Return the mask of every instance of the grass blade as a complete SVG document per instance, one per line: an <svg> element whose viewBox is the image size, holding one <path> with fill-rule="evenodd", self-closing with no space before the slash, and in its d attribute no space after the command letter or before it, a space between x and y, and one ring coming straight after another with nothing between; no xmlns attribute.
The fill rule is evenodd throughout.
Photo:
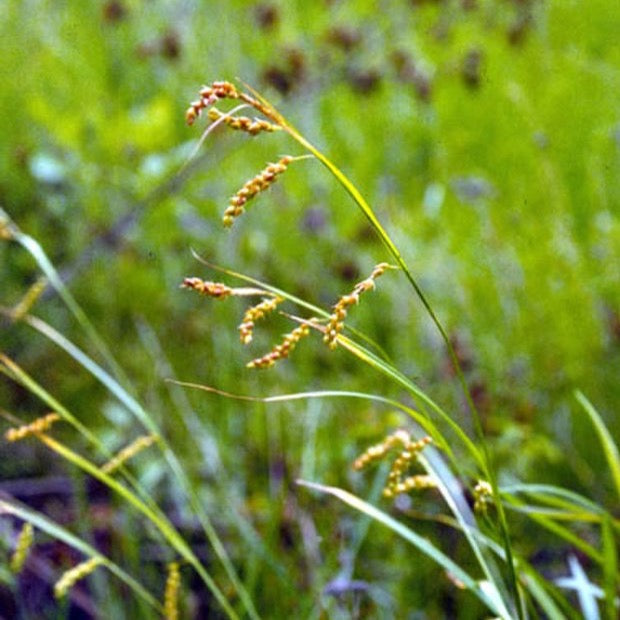
<svg viewBox="0 0 620 620"><path fill-rule="evenodd" d="M495 614L499 614L503 618L510 618L506 611L502 612L497 600L489 593L488 588L483 588L480 583L474 579L465 571L431 543L394 519L389 515L354 495L342 489L306 481L298 480L297 483L305 487L334 496L351 507L374 520L384 525L412 544L428 557L432 559L453 576L459 580Z"/></svg>
<svg viewBox="0 0 620 620"><path fill-rule="evenodd" d="M620 455L619 450L600 415L582 392L576 390L575 397L588 415L597 433L603 449L604 454L608 463L619 500L620 500Z"/></svg>

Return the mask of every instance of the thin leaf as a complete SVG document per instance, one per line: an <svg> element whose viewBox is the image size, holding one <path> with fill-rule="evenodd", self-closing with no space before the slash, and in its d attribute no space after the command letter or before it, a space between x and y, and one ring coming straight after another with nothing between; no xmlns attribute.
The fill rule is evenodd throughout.
<svg viewBox="0 0 620 620"><path fill-rule="evenodd" d="M297 484L334 496L356 510L381 523L412 544L428 557L433 560L454 577L460 581L494 613L508 619L510 616L506 611L502 612L497 600L484 588L450 558L437 548L428 540L420 536L382 511L354 495L342 489L301 480L297 480Z"/></svg>
<svg viewBox="0 0 620 620"><path fill-rule="evenodd" d="M620 499L620 454L618 448L601 417L594 407L581 391L575 391L575 397L588 415L598 435L615 485L619 501Z"/></svg>
<svg viewBox="0 0 620 620"><path fill-rule="evenodd" d="M617 594L616 581L618 578L618 569L616 544L611 523L611 517L607 514L602 523L601 531L602 537L603 565L603 581L605 597L605 611L609 620L615 620L618 614L617 605Z"/></svg>

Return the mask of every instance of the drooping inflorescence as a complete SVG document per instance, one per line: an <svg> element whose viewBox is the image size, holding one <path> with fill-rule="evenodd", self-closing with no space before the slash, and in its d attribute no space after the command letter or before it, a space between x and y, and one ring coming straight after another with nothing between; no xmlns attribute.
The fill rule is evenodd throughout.
<svg viewBox="0 0 620 620"><path fill-rule="evenodd" d="M234 194L230 199L228 208L224 211L223 222L226 227L232 226L234 220L244 212L244 205L259 193L269 188L276 180L277 176L283 173L294 158L288 155L283 157L276 163L271 163L263 170L254 177L245 183L243 187Z"/></svg>
<svg viewBox="0 0 620 620"><path fill-rule="evenodd" d="M479 480L476 485L473 491L474 501L474 511L478 513L485 514L487 513L488 506L491 502L493 498L493 491L489 482L483 480Z"/></svg>
<svg viewBox="0 0 620 620"><path fill-rule="evenodd" d="M242 131L254 136L262 132L272 132L281 130L280 126L258 118L251 119L244 116L232 116L225 114L213 106L208 112L208 116L213 122L221 119L226 125L232 129Z"/></svg>
<svg viewBox="0 0 620 620"><path fill-rule="evenodd" d="M180 577L179 562L172 562L168 564L168 574L166 582L164 598L164 618L167 620L177 620L179 616L178 607L178 600L180 585Z"/></svg>
<svg viewBox="0 0 620 620"><path fill-rule="evenodd" d="M34 540L34 529L31 523L25 522L18 536L14 552L11 557L10 564L11 571L14 573L19 573L25 562Z"/></svg>
<svg viewBox="0 0 620 620"><path fill-rule="evenodd" d="M232 83L225 81L217 81L208 86L203 86L199 92L200 97L197 101L192 102L186 112L186 121L188 125L192 125L201 114L203 110L210 107L215 104L218 100L229 99L239 100L251 106L268 118L278 123L279 119L275 111L261 101L245 92L238 90Z"/></svg>
<svg viewBox="0 0 620 620"><path fill-rule="evenodd" d="M109 474L115 471L127 461L154 443L158 438L155 434L140 436L122 450L100 468L103 473Z"/></svg>
<svg viewBox="0 0 620 620"><path fill-rule="evenodd" d="M233 289L224 284L215 282L208 281L195 277L186 277L181 285L182 288L187 288L195 290L201 294L219 299L223 299L233 294Z"/></svg>
<svg viewBox="0 0 620 620"><path fill-rule="evenodd" d="M242 344L248 344L252 341L255 322L271 312L283 301L281 297L276 296L264 300L258 304L247 309L239 326L240 338Z"/></svg>
<svg viewBox="0 0 620 620"><path fill-rule="evenodd" d="M331 349L335 349L337 345L337 338L344 328L344 321L347 315L348 307L359 303L360 294L375 288L375 280L382 275L386 270L396 268L386 263L377 264L369 277L355 285L354 289L350 294L342 296L333 307L331 316L325 330L324 341Z"/></svg>
<svg viewBox="0 0 620 620"><path fill-rule="evenodd" d="M6 431L5 438L10 442L18 441L28 436L48 431L54 423L60 419L60 416L56 413L52 412L42 417L37 419L31 423L17 428L11 428Z"/></svg>
<svg viewBox="0 0 620 620"><path fill-rule="evenodd" d="M228 98L235 99L239 99L239 93L233 84L225 81L217 81L208 86L203 86L199 92L200 98L192 103L186 112L186 121L188 125L192 125L199 116L203 110L211 106L219 100Z"/></svg>
<svg viewBox="0 0 620 620"><path fill-rule="evenodd" d="M416 474L403 478L406 472L417 459L421 451L433 441L428 435L415 442L407 431L401 429L386 437L382 442L367 449L353 464L354 469L361 470L369 464L378 461L394 448L399 447L401 451L393 463L383 493L385 497L390 497L416 489L431 488L437 486L432 476Z"/></svg>
<svg viewBox="0 0 620 620"><path fill-rule="evenodd" d="M45 290L48 282L45 277L40 277L31 285L22 298L12 309L10 314L13 321L17 321L23 318L30 310Z"/></svg>
<svg viewBox="0 0 620 620"><path fill-rule="evenodd" d="M290 353L296 346L300 340L308 335L310 331L310 326L304 323L285 336L281 344L276 345L272 350L263 356L255 359L248 363L246 367L261 369L272 367L276 361L288 357Z"/></svg>
<svg viewBox="0 0 620 620"><path fill-rule="evenodd" d="M103 563L103 559L99 557L94 557L79 564L73 568L65 572L57 582L54 587L54 594L57 599L63 598L72 587L80 580L93 573L96 568Z"/></svg>

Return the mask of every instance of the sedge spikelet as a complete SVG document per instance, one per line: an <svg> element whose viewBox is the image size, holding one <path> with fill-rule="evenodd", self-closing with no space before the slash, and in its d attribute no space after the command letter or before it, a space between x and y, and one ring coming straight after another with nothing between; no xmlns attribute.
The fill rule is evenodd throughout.
<svg viewBox="0 0 620 620"><path fill-rule="evenodd" d="M370 276L364 280L356 284L351 294L342 296L333 307L325 332L324 341L331 349L335 349L337 345L337 338L344 328L344 323L349 307L359 303L360 295L365 292L375 288L375 280L382 275L386 270L396 268L386 263L381 263L375 266Z"/></svg>
<svg viewBox="0 0 620 620"><path fill-rule="evenodd" d="M265 299L258 304L247 309L240 325L239 324L240 339L243 344L248 344L252 341L255 322L274 310L283 300L281 297L275 296L269 299Z"/></svg>
<svg viewBox="0 0 620 620"><path fill-rule="evenodd" d="M195 290L201 294L219 299L223 299L233 294L233 289L224 284L210 281L206 281L196 277L186 277L181 285L182 288L187 288Z"/></svg>
<svg viewBox="0 0 620 620"><path fill-rule="evenodd" d="M257 99L246 93L238 90L234 85L229 82L223 81L217 81L208 86L203 86L199 92L200 98L196 101L192 102L186 112L185 117L188 125L192 125L206 108L210 107L219 100L226 99L240 100L249 105L274 122L279 123L280 120L274 110Z"/></svg>
<svg viewBox="0 0 620 620"><path fill-rule="evenodd" d="M155 434L140 436L122 450L100 468L103 473L109 474L113 472L130 459L143 450L147 448L155 442L158 438Z"/></svg>
<svg viewBox="0 0 620 620"><path fill-rule="evenodd" d="M254 177L245 183L243 187L234 194L229 201L229 205L225 211L223 217L223 222L224 226L229 227L233 224L235 219L241 215L245 210L244 205L259 193L269 188L276 180L278 175L283 173L294 158L288 155L282 157L278 162L268 164L268 166Z"/></svg>
<svg viewBox="0 0 620 620"><path fill-rule="evenodd" d="M486 481L480 479L473 490L474 504L474 512L482 514L486 514L488 506L492 499L493 495L493 491L491 485Z"/></svg>
<svg viewBox="0 0 620 620"><path fill-rule="evenodd" d="M239 99L239 93L233 84L225 81L217 81L208 86L203 86L200 91L200 99L191 103L185 114L187 124L192 125L199 116L203 110L209 107L219 100L228 98L235 99Z"/></svg>
<svg viewBox="0 0 620 620"><path fill-rule="evenodd" d="M21 300L15 305L11 311L11 318L15 321L19 320L25 316L36 302L47 286L47 280L45 277L41 277L29 288Z"/></svg>
<svg viewBox="0 0 620 620"><path fill-rule="evenodd" d="M415 476L410 476L401 481L396 481L386 486L383 491L384 497L389 498L414 490L420 490L430 488L437 488L437 483L430 475L413 475Z"/></svg>
<svg viewBox="0 0 620 620"><path fill-rule="evenodd" d="M34 529L31 523L25 522L18 536L15 549L11 557L10 564L11 571L14 573L19 573L23 566L31 548L34 540Z"/></svg>
<svg viewBox="0 0 620 620"><path fill-rule="evenodd" d="M436 486L434 479L426 475L416 475L407 477L403 481L403 475L417 458L420 452L433 441L430 437L426 436L417 441L413 440L406 430L401 429L387 436L382 442L367 449L353 464L354 469L359 470L371 463L381 459L391 450L396 447L402 449L393 463L383 493L386 498L415 489L430 488Z"/></svg>
<svg viewBox="0 0 620 620"><path fill-rule="evenodd" d="M180 579L179 562L172 562L168 564L168 574L166 582L164 598L164 617L168 620L178 620L178 600L180 585Z"/></svg>
<svg viewBox="0 0 620 620"><path fill-rule="evenodd" d="M247 365L248 368L266 369L272 367L276 361L288 357L290 353L296 346L298 342L309 334L310 328L308 324L302 324L284 337L282 343L277 345L269 352L263 356L250 361Z"/></svg>
<svg viewBox="0 0 620 620"><path fill-rule="evenodd" d="M99 557L94 557L81 563L64 573L54 586L54 594L57 599L63 598L72 587L80 580L91 574L99 565L103 563L103 559Z"/></svg>
<svg viewBox="0 0 620 620"><path fill-rule="evenodd" d="M61 418L57 413L52 412L42 417L37 419L31 423L17 428L11 428L6 431L5 438L10 442L18 441L30 435L45 432L50 429L53 424Z"/></svg>
<svg viewBox="0 0 620 620"><path fill-rule="evenodd" d="M281 130L280 126L258 118L253 119L243 116L229 116L214 107L208 111L208 117L213 121L221 119L226 125L232 129L245 132L253 136L263 132L272 132Z"/></svg>

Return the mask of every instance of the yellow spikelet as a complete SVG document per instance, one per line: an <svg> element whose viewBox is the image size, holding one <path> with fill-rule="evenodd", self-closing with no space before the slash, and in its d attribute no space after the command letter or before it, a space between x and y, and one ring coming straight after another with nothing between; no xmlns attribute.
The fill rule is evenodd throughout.
<svg viewBox="0 0 620 620"><path fill-rule="evenodd" d="M188 125L192 125L201 114L203 110L215 104L218 100L229 99L239 100L251 106L265 116L277 123L281 122L275 111L254 97L244 92L240 91L231 83L224 81L217 81L208 86L203 86L199 92L200 98L196 101L192 102L186 112L185 117Z"/></svg>
<svg viewBox="0 0 620 620"><path fill-rule="evenodd" d="M381 263L376 265L369 277L355 285L351 294L342 296L333 307L325 332L324 341L331 349L335 349L337 345L337 338L344 328L344 321L347 315L348 307L359 303L360 294L375 288L375 280L379 277L384 274L387 269L396 269L387 263Z"/></svg>
<svg viewBox="0 0 620 620"><path fill-rule="evenodd" d="M276 361L288 357L290 353L296 346L298 342L309 334L310 328L308 324L302 324L284 337L282 343L277 345L269 352L263 356L255 359L248 363L246 367L261 369L272 367Z"/></svg>
<svg viewBox="0 0 620 620"><path fill-rule="evenodd" d="M109 474L113 472L126 462L137 454L151 445L158 439L158 436L152 434L139 437L123 449L108 462L101 466L101 471L104 473Z"/></svg>
<svg viewBox="0 0 620 620"><path fill-rule="evenodd" d="M54 587L54 594L57 599L63 598L72 587L80 580L91 574L99 565L103 563L103 559L99 557L94 557L79 564L73 568L65 572L57 582Z"/></svg>
<svg viewBox="0 0 620 620"><path fill-rule="evenodd" d="M34 540L34 529L31 523L27 522L23 525L17 540L14 552L11 557L10 564L11 571L15 573L19 573L23 566L31 548Z"/></svg>
<svg viewBox="0 0 620 620"><path fill-rule="evenodd" d="M252 341L255 322L274 310L283 300L281 297L275 296L268 299L264 299L262 302L247 309L240 325L239 324L240 339L243 344L248 344Z"/></svg>
<svg viewBox="0 0 620 620"><path fill-rule="evenodd" d="M206 281L196 277L186 277L181 285L182 288L187 288L195 290L201 294L219 299L223 299L233 294L233 289L224 284L210 281Z"/></svg>
<svg viewBox="0 0 620 620"><path fill-rule="evenodd" d="M211 120L216 121L220 119L229 127L232 129L245 132L253 136L255 136L262 132L272 132L281 130L280 126L261 119L252 119L242 116L229 116L214 107L209 110L208 115Z"/></svg>
<svg viewBox="0 0 620 620"><path fill-rule="evenodd" d="M493 491L491 485L486 481L480 479L473 490L474 504L474 511L481 514L486 514L489 504L493 497Z"/></svg>
<svg viewBox="0 0 620 620"><path fill-rule="evenodd" d="M20 319L29 312L32 307L36 302L47 286L47 278L41 277L31 286L20 301L15 305L11 311L11 318L16 321Z"/></svg>
<svg viewBox="0 0 620 620"><path fill-rule="evenodd" d="M283 157L276 163L270 163L267 167L254 177L245 183L243 187L234 194L231 198L228 206L223 215L223 222L224 226L229 227L233 224L235 219L241 215L245 210L244 205L259 193L269 188L276 180L278 175L282 174L287 168L294 158L288 155Z"/></svg>
<svg viewBox="0 0 620 620"><path fill-rule="evenodd" d="M164 617L168 620L178 620L178 601L180 585L180 579L179 562L173 562L168 564L168 575L165 588L164 603Z"/></svg>
<svg viewBox="0 0 620 620"><path fill-rule="evenodd" d="M391 497L411 490L435 487L436 483L432 477L425 475L414 475L403 479L403 475L417 459L420 452L433 441L428 435L415 442L406 430L401 429L387 436L382 442L367 449L353 464L354 469L361 470L369 464L381 459L391 450L396 447L402 449L393 463L383 493L385 497Z"/></svg>
<svg viewBox="0 0 620 620"><path fill-rule="evenodd" d="M5 434L5 438L10 442L15 442L33 434L43 433L50 429L53 424L61 418L57 413L49 413L47 415L37 419L31 423L17 428L8 429Z"/></svg>

